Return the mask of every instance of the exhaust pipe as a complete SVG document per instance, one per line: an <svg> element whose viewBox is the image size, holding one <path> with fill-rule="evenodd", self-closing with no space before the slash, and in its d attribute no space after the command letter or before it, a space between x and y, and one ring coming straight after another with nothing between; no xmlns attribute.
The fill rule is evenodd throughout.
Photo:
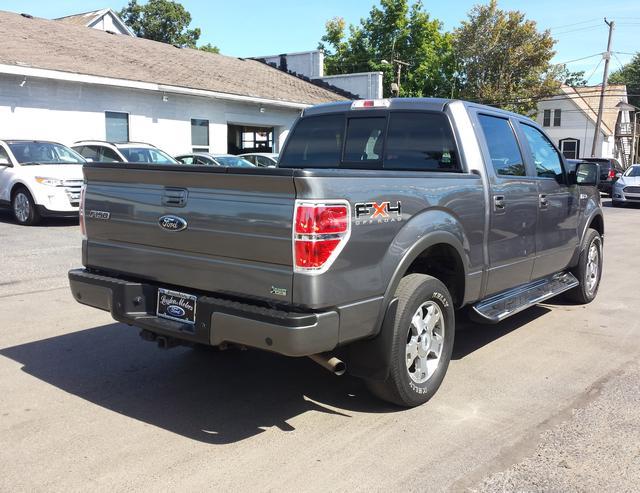
<svg viewBox="0 0 640 493"><path fill-rule="evenodd" d="M341 376L345 374L346 370L346 364L341 360L336 357L330 355L325 353L315 354L309 356L309 358L332 373L337 376Z"/></svg>

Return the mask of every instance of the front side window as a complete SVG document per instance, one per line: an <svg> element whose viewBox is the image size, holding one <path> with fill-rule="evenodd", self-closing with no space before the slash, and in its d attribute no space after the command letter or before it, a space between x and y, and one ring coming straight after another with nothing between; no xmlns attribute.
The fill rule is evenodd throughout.
<svg viewBox="0 0 640 493"><path fill-rule="evenodd" d="M105 113L106 131L106 140L110 142L125 142L129 141L129 117L128 113L106 111Z"/></svg>
<svg viewBox="0 0 640 493"><path fill-rule="evenodd" d="M346 143L343 160L346 162L373 162L381 160L386 122L386 118L382 117L373 117L371 118L352 118L348 120Z"/></svg>
<svg viewBox="0 0 640 493"><path fill-rule="evenodd" d="M71 149L59 144L49 142L27 141L16 141L7 143L17 161L21 164L82 164L86 162L84 158L79 154Z"/></svg>
<svg viewBox="0 0 640 493"><path fill-rule="evenodd" d="M545 135L537 129L528 125L522 123L521 127L534 160L536 168L537 176L547 178L553 178L561 182L564 180L564 175L560 156L553 145Z"/></svg>
<svg viewBox="0 0 640 493"><path fill-rule="evenodd" d="M510 176L525 176L526 174L524 163L513 129L508 119L486 115L479 115L478 118L484 135L492 165L497 175Z"/></svg>
<svg viewBox="0 0 640 493"><path fill-rule="evenodd" d="M460 171L460 166L455 144L448 120L443 114L435 113L420 113L400 112L391 114L384 159L384 169L444 171Z"/></svg>
<svg viewBox="0 0 640 493"><path fill-rule="evenodd" d="M215 158L218 163L222 166L229 167L235 167L250 168L256 166L245 159L239 157L233 156L219 156Z"/></svg>
<svg viewBox="0 0 640 493"><path fill-rule="evenodd" d="M191 134L192 146L199 149L205 148L204 149L208 150L209 142L209 121L205 119L191 119Z"/></svg>
<svg viewBox="0 0 640 493"><path fill-rule="evenodd" d="M124 155L128 162L135 163L166 164L179 164L173 158L159 149L147 148L138 148L133 147L129 148L119 148L120 152Z"/></svg>

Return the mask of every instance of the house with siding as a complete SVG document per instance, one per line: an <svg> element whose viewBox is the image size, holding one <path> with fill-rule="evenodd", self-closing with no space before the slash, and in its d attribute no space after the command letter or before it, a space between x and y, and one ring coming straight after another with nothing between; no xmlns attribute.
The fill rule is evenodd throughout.
<svg viewBox="0 0 640 493"><path fill-rule="evenodd" d="M567 158L577 158L590 157L595 131L600 100L601 86L572 87L562 84L558 95L539 101L537 107L537 122L543 126L549 135ZM605 94L601 129L597 134L595 157L615 158L624 163L629 159L625 152L629 145L620 133L620 129L630 122L630 112L621 108L621 103L627 103L626 85L608 85Z"/></svg>
<svg viewBox="0 0 640 493"><path fill-rule="evenodd" d="M124 140L149 142L175 155L197 149L216 153L262 151L279 151L293 123L304 108L320 103L344 100L348 94L288 73L257 60L230 57L187 48L181 48L100 28L100 23L109 13L51 20L0 11L0 138L53 140L68 144L81 140Z"/></svg>

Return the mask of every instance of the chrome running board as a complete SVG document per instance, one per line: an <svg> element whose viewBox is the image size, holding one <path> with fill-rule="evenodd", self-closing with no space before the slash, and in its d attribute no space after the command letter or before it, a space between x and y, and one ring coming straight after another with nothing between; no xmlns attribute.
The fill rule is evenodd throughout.
<svg viewBox="0 0 640 493"><path fill-rule="evenodd" d="M497 323L514 314L562 293L579 285L578 281L570 272L563 272L552 276L534 281L500 293L477 303L473 306L473 310L483 319L493 323Z"/></svg>

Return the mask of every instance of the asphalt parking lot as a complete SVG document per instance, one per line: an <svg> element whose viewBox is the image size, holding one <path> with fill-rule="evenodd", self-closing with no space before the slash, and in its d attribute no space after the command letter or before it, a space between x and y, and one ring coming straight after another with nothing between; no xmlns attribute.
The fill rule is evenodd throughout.
<svg viewBox="0 0 640 493"><path fill-rule="evenodd" d="M493 327L464 324L458 330L451 368L439 392L428 404L412 410L399 410L370 397L359 380L334 377L307 359L290 359L256 351L208 352L181 347L163 351L139 338L135 329L115 323L108 314L76 304L68 291L65 271L80 264L80 235L76 221L57 221L31 228L15 226L6 212L0 212L0 320L0 491L248 490L325 491L367 490L454 491L637 491L640 480L640 319L638 311L640 208L606 209L605 270L598 298L590 306L575 306L556 301L532 309Z"/></svg>

